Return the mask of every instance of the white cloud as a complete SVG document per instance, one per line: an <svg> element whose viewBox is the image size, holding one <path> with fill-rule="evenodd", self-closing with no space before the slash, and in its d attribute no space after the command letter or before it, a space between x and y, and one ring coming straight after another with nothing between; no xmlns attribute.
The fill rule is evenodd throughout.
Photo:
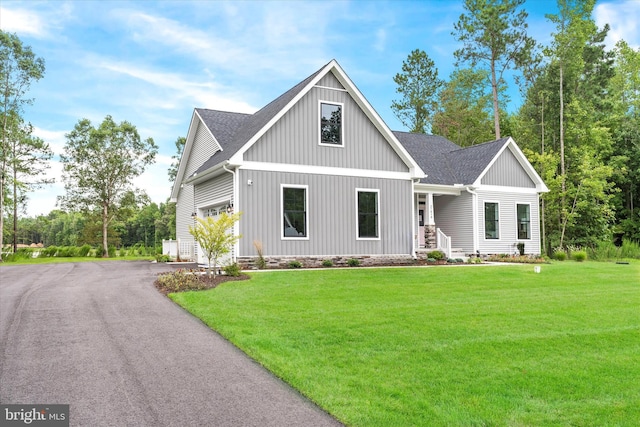
<svg viewBox="0 0 640 427"><path fill-rule="evenodd" d="M376 31L375 42L373 46L375 50L380 51L378 52L383 52L385 48L387 36L387 31L383 28L381 28Z"/></svg>
<svg viewBox="0 0 640 427"><path fill-rule="evenodd" d="M636 48L640 47L640 31L639 27L640 21L640 1L636 0L628 0L604 3L599 3L594 10L594 15L597 26L602 27L608 23L611 28L608 34L607 41L607 46L610 50L619 40L625 40L631 47Z"/></svg>
<svg viewBox="0 0 640 427"><path fill-rule="evenodd" d="M20 35L28 35L36 37L45 37L48 33L47 25L42 17L33 10L15 9L9 9L5 7L0 7L0 27L7 32L14 32Z"/></svg>
<svg viewBox="0 0 640 427"><path fill-rule="evenodd" d="M208 108L250 113L256 111L256 108L243 101L234 93L225 94L222 87L211 81L201 82L194 80L189 80L176 73L166 73L149 70L122 62L114 62L104 59L98 62L91 62L95 67L131 77L145 82L157 87L172 91L171 96L159 96L152 94L137 101L148 108L151 104L156 108L174 109L176 101L182 99L188 99L190 104ZM149 97L158 99L155 101L150 101Z"/></svg>
<svg viewBox="0 0 640 427"><path fill-rule="evenodd" d="M63 152L66 141L66 136L65 138L66 131L55 131L43 129L38 127L33 127L33 135L40 138L47 143L48 143L51 149L55 154L59 154Z"/></svg>

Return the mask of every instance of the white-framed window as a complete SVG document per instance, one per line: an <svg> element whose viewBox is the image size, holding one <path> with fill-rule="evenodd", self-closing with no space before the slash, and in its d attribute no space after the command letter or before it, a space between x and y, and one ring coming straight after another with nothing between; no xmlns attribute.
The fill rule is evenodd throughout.
<svg viewBox="0 0 640 427"><path fill-rule="evenodd" d="M356 188L356 213L357 235L357 239L372 239L376 240L380 238L380 221L379 214L380 210L379 189L366 189Z"/></svg>
<svg viewBox="0 0 640 427"><path fill-rule="evenodd" d="M516 204L517 226L517 238L520 240L527 240L531 239L531 205L527 203L523 204Z"/></svg>
<svg viewBox="0 0 640 427"><path fill-rule="evenodd" d="M281 236L282 239L308 239L308 186L304 185L293 185L281 184L281 199L282 219L281 223L282 227Z"/></svg>
<svg viewBox="0 0 640 427"><path fill-rule="evenodd" d="M485 235L485 239L490 240L495 240L500 238L499 217L499 202L488 202L484 202L484 213Z"/></svg>
<svg viewBox="0 0 640 427"><path fill-rule="evenodd" d="M320 145L332 146L335 147L344 147L343 114L344 105L340 103L324 101L319 101L319 111L320 115L319 120L319 137Z"/></svg>

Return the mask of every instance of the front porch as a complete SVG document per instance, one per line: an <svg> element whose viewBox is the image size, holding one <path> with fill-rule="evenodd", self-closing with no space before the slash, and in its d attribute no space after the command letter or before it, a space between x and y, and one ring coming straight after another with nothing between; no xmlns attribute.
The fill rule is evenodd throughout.
<svg viewBox="0 0 640 427"><path fill-rule="evenodd" d="M453 247L452 237L448 235L436 225L436 211L434 202L434 198L441 194L432 192L420 192L416 191L414 194L414 200L416 208L415 214L416 222L416 240L415 245L417 254L425 254L435 250L439 250L443 252L447 258L458 258L467 259L466 255L463 249L458 249Z"/></svg>

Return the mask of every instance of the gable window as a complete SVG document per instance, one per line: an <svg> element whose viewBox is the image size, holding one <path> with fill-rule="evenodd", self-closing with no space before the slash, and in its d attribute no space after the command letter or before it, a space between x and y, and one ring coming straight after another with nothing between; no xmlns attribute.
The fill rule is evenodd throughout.
<svg viewBox="0 0 640 427"><path fill-rule="evenodd" d="M320 143L323 144L335 146L343 146L342 135L342 104L337 104L320 102Z"/></svg>
<svg viewBox="0 0 640 427"><path fill-rule="evenodd" d="M499 239L499 204L495 202L485 202L484 206L485 220L485 239Z"/></svg>
<svg viewBox="0 0 640 427"><path fill-rule="evenodd" d="M357 189L357 224L358 228L357 233L357 237L361 239L375 239L379 238L379 190L363 190Z"/></svg>
<svg viewBox="0 0 640 427"><path fill-rule="evenodd" d="M531 239L530 222L530 204L517 204L517 231L518 239Z"/></svg>
<svg viewBox="0 0 640 427"><path fill-rule="evenodd" d="M307 186L282 186L282 238L307 238Z"/></svg>

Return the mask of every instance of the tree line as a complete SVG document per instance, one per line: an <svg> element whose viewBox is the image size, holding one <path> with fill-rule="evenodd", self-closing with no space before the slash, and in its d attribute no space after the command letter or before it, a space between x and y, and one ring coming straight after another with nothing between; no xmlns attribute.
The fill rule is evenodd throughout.
<svg viewBox="0 0 640 427"><path fill-rule="evenodd" d="M496 139L506 135L514 138L550 189L541 199L543 245L550 253L552 248L572 246L595 246L598 242L625 239L640 241L640 52L621 39L612 50L606 47L609 25L598 28L592 17L595 0L558 0L558 13L545 16L555 27L549 45L541 45L529 35L524 0L464 0L464 12L454 25L452 34L462 45L455 53L456 67L448 81L439 78L437 66L422 49L413 50L402 64L402 71L394 77L400 99L392 102L392 111L410 131L442 135L464 147ZM517 110L508 113L508 74L512 75L524 101Z"/></svg>

